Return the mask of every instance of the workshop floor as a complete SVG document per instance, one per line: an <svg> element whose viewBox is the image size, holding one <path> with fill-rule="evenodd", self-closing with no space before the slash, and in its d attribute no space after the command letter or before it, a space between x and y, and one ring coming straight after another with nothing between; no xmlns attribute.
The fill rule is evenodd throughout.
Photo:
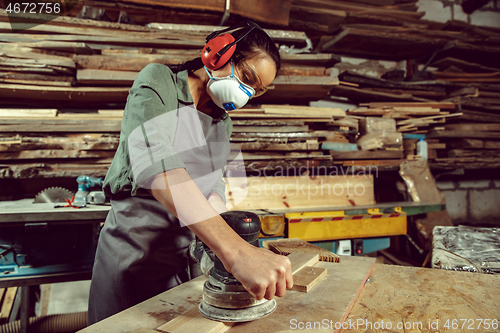
<svg viewBox="0 0 500 333"><path fill-rule="evenodd" d="M42 314L46 315L80 312L88 311L88 301L90 285L90 280L86 281L80 281L59 283L41 286L41 302L37 303L36 310L37 316Z"/></svg>

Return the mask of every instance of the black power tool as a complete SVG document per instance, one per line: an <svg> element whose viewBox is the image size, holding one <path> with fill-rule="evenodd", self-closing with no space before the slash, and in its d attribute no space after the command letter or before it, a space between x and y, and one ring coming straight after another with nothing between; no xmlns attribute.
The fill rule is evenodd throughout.
<svg viewBox="0 0 500 333"><path fill-rule="evenodd" d="M210 271L208 280L204 283L203 298L199 306L199 312L204 316L212 320L228 322L241 322L250 321L264 317L275 311L277 305L274 299L270 301L265 299L259 300L255 299L232 274L227 272L219 258L214 255L214 266ZM258 247L258 237L260 230L260 221L259 216L251 212L239 211L228 211L221 214L221 216L233 230L249 243Z"/></svg>

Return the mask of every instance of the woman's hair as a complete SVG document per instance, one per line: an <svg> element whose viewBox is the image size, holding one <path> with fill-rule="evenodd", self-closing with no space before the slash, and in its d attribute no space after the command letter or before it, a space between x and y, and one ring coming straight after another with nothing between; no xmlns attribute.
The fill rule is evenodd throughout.
<svg viewBox="0 0 500 333"><path fill-rule="evenodd" d="M278 49L268 34L263 30L259 28L254 28L248 35L238 42L235 52L232 57L234 62L237 63L242 59L249 59L255 57L259 57L263 58L267 56L273 61L276 67L276 72L277 74L281 67L281 61ZM192 72L204 67L200 57L181 64L169 66L174 73L175 73L185 70ZM238 29L230 34L236 39L244 33L246 29Z"/></svg>
<svg viewBox="0 0 500 333"><path fill-rule="evenodd" d="M276 67L276 72L277 74L281 67L281 58L278 49L268 34L263 30L259 28L255 28L244 38L238 42L236 50L233 56L237 63L242 58L264 57L268 56L274 63ZM245 32L245 29L241 29L231 33L236 40Z"/></svg>

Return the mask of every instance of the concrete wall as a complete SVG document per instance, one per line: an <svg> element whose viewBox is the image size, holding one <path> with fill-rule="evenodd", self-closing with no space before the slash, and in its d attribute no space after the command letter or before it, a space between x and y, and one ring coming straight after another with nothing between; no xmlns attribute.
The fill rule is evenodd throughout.
<svg viewBox="0 0 500 333"><path fill-rule="evenodd" d="M461 5L460 7L461 0L419 0L417 3L420 12L426 12L422 19L436 22L446 22L450 20L454 20L463 21L474 25L500 28L500 1L496 0L491 1L481 8L469 15L463 12Z"/></svg>
<svg viewBox="0 0 500 333"><path fill-rule="evenodd" d="M446 198L446 204L448 213L455 225L460 224L494 226L500 226L500 180L494 180L488 179L486 180L457 180L437 181L437 185Z"/></svg>

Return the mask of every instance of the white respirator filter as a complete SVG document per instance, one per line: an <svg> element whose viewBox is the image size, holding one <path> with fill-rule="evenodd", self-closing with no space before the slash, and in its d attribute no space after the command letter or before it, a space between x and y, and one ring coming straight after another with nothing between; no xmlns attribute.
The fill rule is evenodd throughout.
<svg viewBox="0 0 500 333"><path fill-rule="evenodd" d="M227 111L235 110L240 108L247 104L250 98L252 98L255 94L255 90L248 85L243 83L238 77L234 75L232 59L231 61L231 75L229 76L219 78L211 76L206 67L205 69L210 78L209 82L207 84L207 92L215 104L221 108Z"/></svg>

